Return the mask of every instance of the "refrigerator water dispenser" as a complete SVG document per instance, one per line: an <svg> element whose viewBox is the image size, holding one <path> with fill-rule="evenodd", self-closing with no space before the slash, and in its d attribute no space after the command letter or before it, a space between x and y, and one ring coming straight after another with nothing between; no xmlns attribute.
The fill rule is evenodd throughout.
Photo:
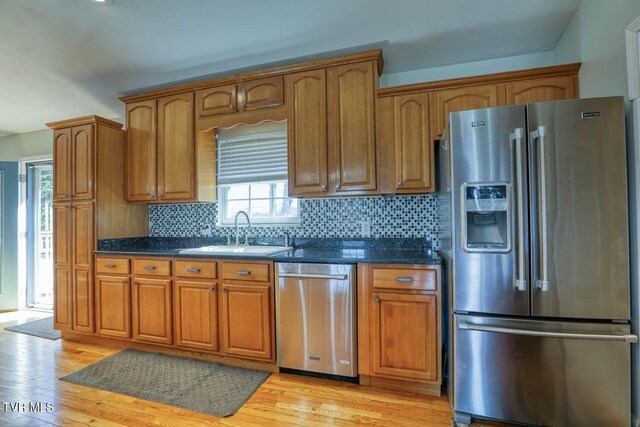
<svg viewBox="0 0 640 427"><path fill-rule="evenodd" d="M511 230L510 197L509 185L505 183L489 183L475 184L466 184L462 185L463 209L462 234L463 249L468 252L509 252L511 248Z"/></svg>

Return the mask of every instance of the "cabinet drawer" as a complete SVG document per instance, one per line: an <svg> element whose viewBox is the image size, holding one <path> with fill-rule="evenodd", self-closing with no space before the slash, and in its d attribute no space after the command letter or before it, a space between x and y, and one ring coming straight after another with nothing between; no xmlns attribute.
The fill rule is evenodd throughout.
<svg viewBox="0 0 640 427"><path fill-rule="evenodd" d="M217 276L217 263L215 262L180 260L176 260L175 267L176 276L183 277L198 278L215 279Z"/></svg>
<svg viewBox="0 0 640 427"><path fill-rule="evenodd" d="M162 260L140 259L133 259L133 273L136 275L161 276L171 276L171 260Z"/></svg>
<svg viewBox="0 0 640 427"><path fill-rule="evenodd" d="M128 259L114 258L104 258L100 257L96 259L96 269L97 273L102 274L130 274L130 265Z"/></svg>
<svg viewBox="0 0 640 427"><path fill-rule="evenodd" d="M426 290L433 291L437 290L437 270L427 269L399 269L373 268L373 287L377 289L410 290Z"/></svg>
<svg viewBox="0 0 640 427"><path fill-rule="evenodd" d="M228 262L223 263L222 275L223 279L234 280L269 282L271 279L270 264L264 264L242 263Z"/></svg>

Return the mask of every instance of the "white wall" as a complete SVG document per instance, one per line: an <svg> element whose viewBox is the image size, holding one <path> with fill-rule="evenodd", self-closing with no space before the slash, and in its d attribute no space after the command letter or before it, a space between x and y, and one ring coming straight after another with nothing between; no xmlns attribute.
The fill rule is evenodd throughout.
<svg viewBox="0 0 640 427"><path fill-rule="evenodd" d="M640 0L583 0L567 28L554 49L554 61L558 63L583 62L579 77L580 97L592 97L622 95L628 98L627 87L627 77L625 43L625 28L640 15Z"/></svg>
<svg viewBox="0 0 640 427"><path fill-rule="evenodd" d="M513 56L487 60L429 68L389 74L383 74L380 79L380 86L384 87L456 78L510 71L516 70L554 65L554 53L550 51L523 55ZM425 51L425 55L430 54Z"/></svg>
<svg viewBox="0 0 640 427"><path fill-rule="evenodd" d="M45 155L52 155L52 131L49 129L44 130L0 137L0 161L17 161L21 158Z"/></svg>

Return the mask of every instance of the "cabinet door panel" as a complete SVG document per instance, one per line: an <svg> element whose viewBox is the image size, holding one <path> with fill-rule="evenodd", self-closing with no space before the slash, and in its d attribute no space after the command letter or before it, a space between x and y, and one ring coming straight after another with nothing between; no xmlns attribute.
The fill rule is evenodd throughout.
<svg viewBox="0 0 640 427"><path fill-rule="evenodd" d="M79 202L72 205L72 227L73 263L72 267L73 275L73 330L83 332L94 332L94 322L93 309L94 305L93 292L93 251L95 246L94 233L93 202Z"/></svg>
<svg viewBox="0 0 640 427"><path fill-rule="evenodd" d="M94 125L85 125L72 128L72 172L73 200L79 200L92 199L94 196Z"/></svg>
<svg viewBox="0 0 640 427"><path fill-rule="evenodd" d="M73 194L72 185L72 159L71 155L72 151L71 132L71 128L67 129L54 130L53 156L54 178L54 200L69 200Z"/></svg>
<svg viewBox="0 0 640 427"><path fill-rule="evenodd" d="M161 98L158 102L158 189L158 196L160 200L187 200L195 198L195 154L193 93L187 93Z"/></svg>
<svg viewBox="0 0 640 427"><path fill-rule="evenodd" d="M151 201L156 199L156 172L157 168L156 161L156 100L148 100L127 104L126 110L127 135L125 172L127 176L127 182L126 197L128 201Z"/></svg>
<svg viewBox="0 0 640 427"><path fill-rule="evenodd" d="M331 155L329 168L332 173L330 177L330 191L338 193L345 192L377 190L375 142L375 75L373 63L368 62L334 67L327 69L328 135Z"/></svg>
<svg viewBox="0 0 640 427"><path fill-rule="evenodd" d="M60 330L70 330L72 327L72 275L71 270L72 248L72 212L70 203L54 203L53 208L53 237L54 249L53 253L54 263L54 328Z"/></svg>
<svg viewBox="0 0 640 427"><path fill-rule="evenodd" d="M218 332L217 287L215 283L177 281L175 285L175 312L176 338L178 346L213 351L218 351Z"/></svg>
<svg viewBox="0 0 640 427"><path fill-rule="evenodd" d="M250 110L281 105L284 103L283 90L283 76L279 76L244 82L240 86L240 99L242 110L246 111Z"/></svg>
<svg viewBox="0 0 640 427"><path fill-rule="evenodd" d="M326 83L326 73L324 69L286 75L287 95L287 106L289 113L288 127L289 161L289 191L291 195L298 195L327 192L328 183L327 175L328 167L327 161L328 155L327 124Z"/></svg>
<svg viewBox="0 0 640 427"><path fill-rule="evenodd" d="M483 85L476 86L442 90L435 92L433 109L435 114L435 118L432 131L432 139L436 140L440 138L443 132L450 113L458 111L487 108L505 104L504 99L504 85Z"/></svg>
<svg viewBox="0 0 640 427"><path fill-rule="evenodd" d="M433 191L434 172L433 155L433 143L430 138L429 127L429 99L427 93L420 93L395 97L394 103L395 119L395 144L396 176L395 187L397 192L412 191Z"/></svg>
<svg viewBox="0 0 640 427"><path fill-rule="evenodd" d="M75 268L74 265L73 274L73 330L79 332L85 332L90 333L94 332L94 309L93 286L92 273L90 270Z"/></svg>
<svg viewBox="0 0 640 427"><path fill-rule="evenodd" d="M437 363L437 354L439 347L437 343L437 319L436 296L427 295L394 294L388 293L373 293L371 327L373 350L373 372L378 375L427 380L438 380Z"/></svg>
<svg viewBox="0 0 640 427"><path fill-rule="evenodd" d="M237 98L237 86L234 84L230 85L222 86L200 90L196 92L196 113L198 118L202 118L222 114L234 113L238 111Z"/></svg>
<svg viewBox="0 0 640 427"><path fill-rule="evenodd" d="M561 76L555 77L535 79L509 83L506 84L506 96L508 105L513 105L549 101L571 99L577 98L577 76Z"/></svg>
<svg viewBox="0 0 640 427"><path fill-rule="evenodd" d="M124 338L131 338L131 294L129 278L116 276L97 276L96 291L96 309L97 331L100 335Z"/></svg>
<svg viewBox="0 0 640 427"><path fill-rule="evenodd" d="M167 344L172 344L171 289L171 279L152 279L135 277L133 281L132 301L133 339L140 341Z"/></svg>
<svg viewBox="0 0 640 427"><path fill-rule="evenodd" d="M264 359L272 359L271 305L271 294L269 286L251 285L223 285L221 290L222 306L222 315L223 351L228 354Z"/></svg>

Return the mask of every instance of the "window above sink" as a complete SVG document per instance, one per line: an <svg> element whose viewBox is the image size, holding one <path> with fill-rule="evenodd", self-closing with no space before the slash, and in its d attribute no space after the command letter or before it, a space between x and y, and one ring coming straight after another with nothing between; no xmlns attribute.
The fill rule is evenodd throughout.
<svg viewBox="0 0 640 427"><path fill-rule="evenodd" d="M279 122L265 122L255 125L246 125L220 130L217 135L218 151L218 225L233 225L235 216L238 211L244 211L250 216L252 225L292 225L300 223L298 199L289 197L287 169L287 128L286 121Z"/></svg>

